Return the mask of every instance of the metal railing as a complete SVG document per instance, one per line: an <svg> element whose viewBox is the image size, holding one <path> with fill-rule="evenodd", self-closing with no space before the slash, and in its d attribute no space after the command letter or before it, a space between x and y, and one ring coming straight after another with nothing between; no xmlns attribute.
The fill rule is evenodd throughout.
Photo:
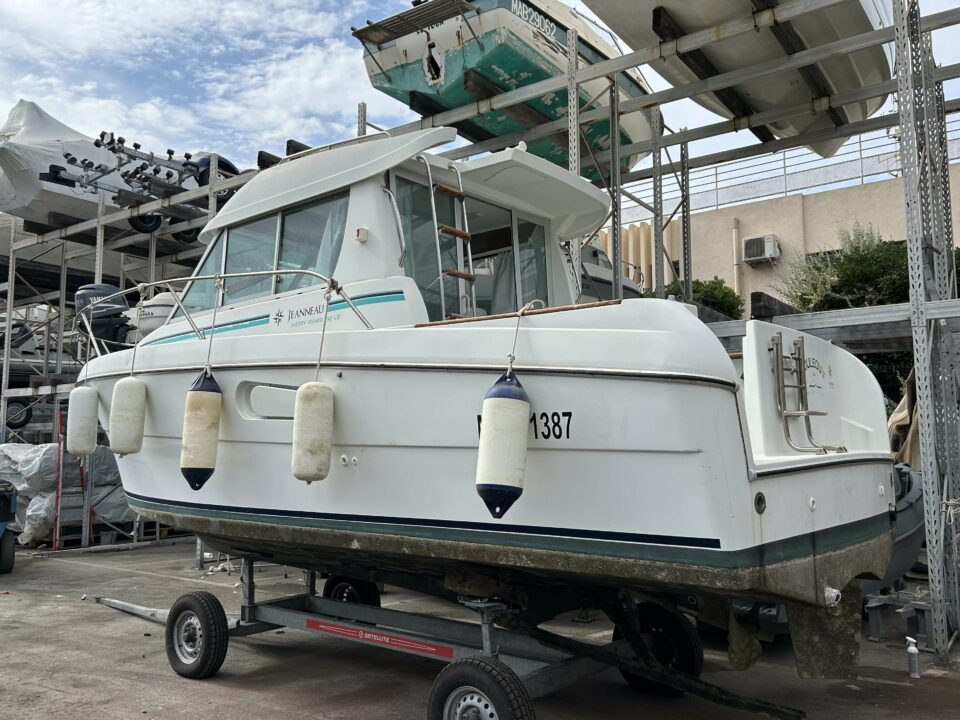
<svg viewBox="0 0 960 720"><path fill-rule="evenodd" d="M772 197L780 197L800 192L815 192L854 185L860 185L900 176L900 142L897 128L891 128L856 136L847 141L833 157L826 159L806 148L796 148L766 156L733 161L705 168L690 170L691 211L706 211ZM950 161L960 161L960 117L947 117L947 133ZM623 224L651 219L652 214L640 205L624 198ZM674 175L663 175L663 196L665 201L679 201L681 195L679 183ZM653 202L653 181L648 179L625 187L634 195L647 202Z"/></svg>
<svg viewBox="0 0 960 720"><path fill-rule="evenodd" d="M206 281L213 281L219 286L225 280L237 278L262 278L286 275L306 276L321 279L326 285L316 288L317 292L330 290L344 300L366 329L374 328L336 280L313 271L296 269L284 270L253 271L233 273L220 273L169 279L139 284L96 299L77 313L75 320L80 319L87 331L89 346L98 357L104 354L100 348L100 344L109 353L106 342L101 339L99 344L92 327L91 320L94 306L137 292L144 298L146 290L157 287L163 287L171 294L177 307L190 326L197 339L204 340L206 336L203 330L199 327L172 285ZM136 343L114 343L109 344L124 348L132 347ZM213 333L214 327L208 328Z"/></svg>

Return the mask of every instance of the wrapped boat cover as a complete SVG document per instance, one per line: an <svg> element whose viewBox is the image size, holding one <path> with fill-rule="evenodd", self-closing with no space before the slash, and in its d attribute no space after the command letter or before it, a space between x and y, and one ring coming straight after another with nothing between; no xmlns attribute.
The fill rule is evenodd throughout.
<svg viewBox="0 0 960 720"><path fill-rule="evenodd" d="M48 172L50 164L68 167L63 154L68 152L80 159L88 159L97 164L115 165L116 159L112 152L93 146L93 139L80 133L57 120L33 102L20 100L12 109L0 131L0 211L28 219L34 219L59 210L46 193L54 186L39 179L39 174ZM113 173L104 179L112 185L121 186L123 182L118 173ZM85 191L63 187L62 190L77 196L83 195ZM96 213L96 195L91 193L89 198Z"/></svg>
<svg viewBox="0 0 960 720"><path fill-rule="evenodd" d="M55 505L58 447L55 443L36 445L17 443L0 444L0 478L13 482L19 494L16 518L9 526L12 531L24 533L25 542L46 537L52 524ZM98 446L91 455L87 474L94 482L94 508L98 517L113 523L133 521L135 515L129 508L120 486L121 482L115 456L108 447ZM80 488L80 465L77 459L65 454L63 488ZM64 510L64 521L69 524L80 523L80 509Z"/></svg>

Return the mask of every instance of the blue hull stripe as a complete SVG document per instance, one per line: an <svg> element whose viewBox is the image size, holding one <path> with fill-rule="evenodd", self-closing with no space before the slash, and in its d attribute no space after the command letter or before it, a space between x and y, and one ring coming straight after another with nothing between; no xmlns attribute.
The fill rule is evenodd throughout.
<svg viewBox="0 0 960 720"><path fill-rule="evenodd" d="M268 325L270 321L270 315L259 315L251 318L247 318L216 325L212 331L213 335L261 326ZM353 302L356 307L385 303L397 302L405 300L405 295L403 291L387 291L383 292L371 293L353 298ZM145 343L143 346L168 344L197 338L193 331L189 330ZM350 306L346 301L342 300L331 303L329 311L334 312L346 309ZM199 327L206 334L211 332L211 326Z"/></svg>

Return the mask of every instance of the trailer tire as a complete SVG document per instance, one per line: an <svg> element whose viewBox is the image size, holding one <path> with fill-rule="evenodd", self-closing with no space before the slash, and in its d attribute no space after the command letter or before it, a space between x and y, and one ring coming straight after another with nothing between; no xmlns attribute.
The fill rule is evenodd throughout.
<svg viewBox="0 0 960 720"><path fill-rule="evenodd" d="M203 679L216 674L223 664L228 648L229 631L223 606L215 596L205 590L184 594L172 605L167 621L165 635L166 653L172 668L179 675L193 679Z"/></svg>
<svg viewBox="0 0 960 720"><path fill-rule="evenodd" d="M427 720L461 720L475 716L488 720L535 720L535 712L526 687L513 670L499 660L484 656L475 656L456 661L444 668L435 679L431 689L428 707Z"/></svg>
<svg viewBox="0 0 960 720"><path fill-rule="evenodd" d="M13 532L5 531L0 534L0 574L7 574L11 573L14 565L15 557L15 536Z"/></svg>
<svg viewBox="0 0 960 720"><path fill-rule="evenodd" d="M331 575L326 579L322 592L322 598L345 602L350 602L377 607L381 606L380 594L376 584L370 581L354 579L336 575Z"/></svg>
<svg viewBox="0 0 960 720"><path fill-rule="evenodd" d="M700 676L703 666L703 647L695 626L683 613L665 607L656 603L642 603L637 606L641 633L653 635L653 655L668 669L677 670L695 678ZM621 670L621 674L634 691L666 697L678 697L684 695L683 691L651 681L630 672ZM619 628L614 628L613 640L620 640L623 635Z"/></svg>
<svg viewBox="0 0 960 720"><path fill-rule="evenodd" d="M163 216L158 214L147 214L128 218L128 223L136 232L147 234L151 234L160 228L163 220Z"/></svg>
<svg viewBox="0 0 960 720"><path fill-rule="evenodd" d="M6 426L11 429L15 430L23 428L32 421L33 409L29 406L21 401L13 400L8 400L6 414Z"/></svg>

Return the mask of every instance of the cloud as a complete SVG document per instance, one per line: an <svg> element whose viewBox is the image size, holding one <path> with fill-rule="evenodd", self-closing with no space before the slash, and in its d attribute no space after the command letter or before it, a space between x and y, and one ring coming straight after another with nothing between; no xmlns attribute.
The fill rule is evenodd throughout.
<svg viewBox="0 0 960 720"><path fill-rule="evenodd" d="M191 0L143 0L133 13L127 0L39 0L29 3L0 3L0 116L20 98L36 101L50 113L89 136L111 129L158 151L171 146L179 151L216 150L244 165L253 164L257 149L281 151L288 136L318 145L355 133L356 102L368 101L371 119L393 124L411 116L404 106L373 90L366 81L361 48L349 35L349 25L362 24L362 13L387 14L406 5L400 0L385 3L368 0L222 0L217 3L198 3Z"/></svg>

